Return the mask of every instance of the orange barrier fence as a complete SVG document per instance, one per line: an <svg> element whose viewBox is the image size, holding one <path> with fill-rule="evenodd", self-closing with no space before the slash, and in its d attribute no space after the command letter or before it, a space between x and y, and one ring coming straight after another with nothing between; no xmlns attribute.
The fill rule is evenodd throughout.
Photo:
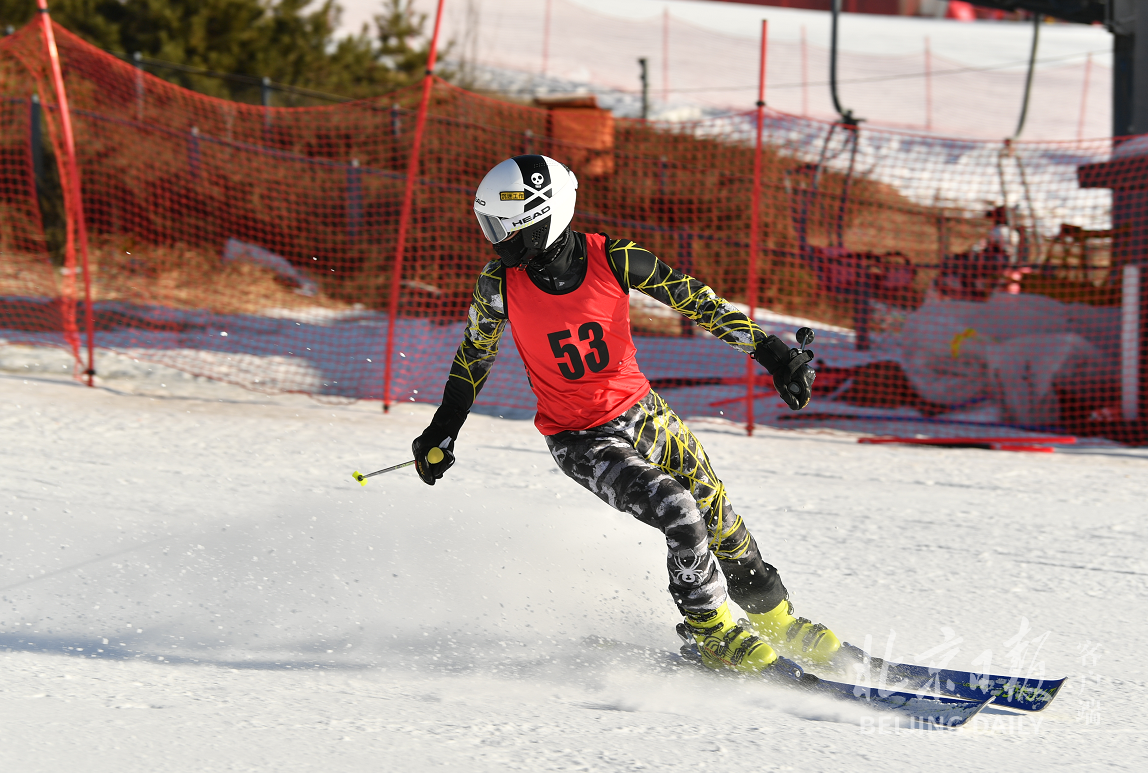
<svg viewBox="0 0 1148 773"><path fill-rule="evenodd" d="M764 371L746 373L744 357L641 295L631 299L631 316L643 370L681 413L769 423L834 422L864 429L877 422L953 427L993 425L1098 435L1139 443L1146 413L1144 263L1148 221L1148 140L996 143L836 125L763 109L690 123L620 121L583 99L531 107L479 96L432 79L401 270L394 269L421 88L372 100L312 108L265 108L204 97L157 79L54 28L71 108L90 268L84 273L72 245L62 120L39 24L0 40L0 341L68 347L83 372L80 345L88 331L101 348L257 390L303 392L318 398L437 402L480 267L493 257L470 213L474 187L488 169L507 156L540 151L571 165L581 180L575 228L633 239L736 303L752 306L762 327L790 339L802 323L817 328L815 404L798 415L784 409ZM505 335L499 361L478 405L528 410L534 405L511 339ZM90 282L92 303L85 303L76 278Z"/></svg>

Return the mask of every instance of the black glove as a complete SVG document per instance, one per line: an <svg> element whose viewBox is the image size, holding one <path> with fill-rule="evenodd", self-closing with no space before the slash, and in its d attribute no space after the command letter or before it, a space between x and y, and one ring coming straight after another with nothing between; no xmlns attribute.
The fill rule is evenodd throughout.
<svg viewBox="0 0 1148 773"><path fill-rule="evenodd" d="M412 442L412 449L414 454L416 471L422 480L429 485L434 485L436 480L442 478L444 474L455 462L455 457L453 453L454 443L454 438L451 430L433 420L423 433ZM431 463L427 458L427 454L436 447L443 452L443 458L436 463Z"/></svg>
<svg viewBox="0 0 1148 773"><path fill-rule="evenodd" d="M811 399L811 390L816 374L807 364L814 356L811 350L800 351L796 348L790 348L776 336L770 335L758 344L752 356L772 375L776 387L782 398L792 410L796 411L805 407Z"/></svg>

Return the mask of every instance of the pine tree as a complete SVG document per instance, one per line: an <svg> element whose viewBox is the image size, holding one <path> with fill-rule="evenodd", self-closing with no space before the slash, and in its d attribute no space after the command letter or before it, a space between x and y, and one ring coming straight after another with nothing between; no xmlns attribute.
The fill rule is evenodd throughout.
<svg viewBox="0 0 1148 773"><path fill-rule="evenodd" d="M310 0L50 0L52 19L94 45L125 56L138 51L145 57L219 72L269 78L275 82L356 98L382 94L418 80L424 72L429 48L424 37L425 15L414 13L410 0L383 0L373 33L366 25L355 35L336 37L342 9L336 0L324 0L309 11ZM255 103L260 99L259 87L239 81L196 76L155 67L149 72L205 93ZM22 26L35 16L36 0L0 0L0 26Z"/></svg>

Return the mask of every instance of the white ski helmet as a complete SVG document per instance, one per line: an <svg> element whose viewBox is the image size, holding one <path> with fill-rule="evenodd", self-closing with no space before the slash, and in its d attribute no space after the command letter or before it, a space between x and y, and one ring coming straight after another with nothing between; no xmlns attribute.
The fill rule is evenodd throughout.
<svg viewBox="0 0 1148 773"><path fill-rule="evenodd" d="M521 155L503 161L488 172L478 187L474 203L474 210L483 233L492 244L499 245L522 231L524 253L518 259L526 259L541 252L555 243L572 221L576 200L577 178L566 166L548 157L537 155Z"/></svg>

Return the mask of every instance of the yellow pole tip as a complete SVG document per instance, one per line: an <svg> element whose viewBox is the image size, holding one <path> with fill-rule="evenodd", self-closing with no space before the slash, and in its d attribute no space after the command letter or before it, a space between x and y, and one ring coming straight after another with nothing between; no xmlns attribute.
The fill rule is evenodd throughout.
<svg viewBox="0 0 1148 773"><path fill-rule="evenodd" d="M355 470L352 474L353 478L363 486L365 486L368 480L362 474Z"/></svg>
<svg viewBox="0 0 1148 773"><path fill-rule="evenodd" d="M443 452L439 447L434 447L427 453L427 461L433 464L437 464L445 458Z"/></svg>

